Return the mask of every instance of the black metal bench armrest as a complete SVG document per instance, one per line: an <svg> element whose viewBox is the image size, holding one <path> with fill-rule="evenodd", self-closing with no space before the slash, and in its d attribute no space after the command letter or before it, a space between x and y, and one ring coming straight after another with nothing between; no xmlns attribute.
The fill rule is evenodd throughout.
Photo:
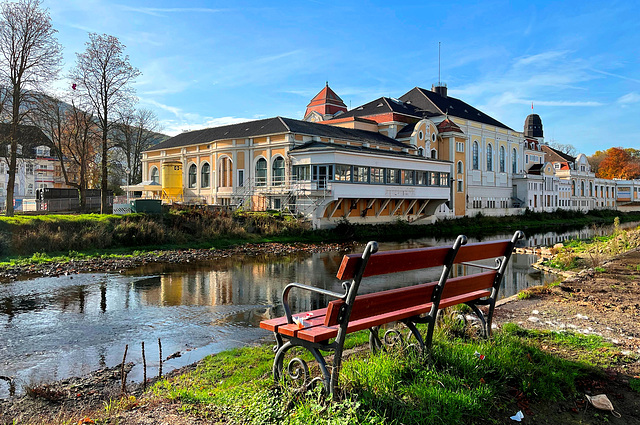
<svg viewBox="0 0 640 425"><path fill-rule="evenodd" d="M500 268L500 264L499 264L496 266L490 266L476 263L468 262L461 262L460 264L468 266L470 266L484 269L495 270L499 270Z"/></svg>
<svg viewBox="0 0 640 425"><path fill-rule="evenodd" d="M349 282L343 282L342 285L345 290L344 294L337 293L332 291L298 283L293 282L287 285L284 289L282 295L282 301L287 319L288 323L290 324L294 323L288 300L289 293L291 289L296 288L302 289L340 299L344 299L348 292L349 286Z"/></svg>

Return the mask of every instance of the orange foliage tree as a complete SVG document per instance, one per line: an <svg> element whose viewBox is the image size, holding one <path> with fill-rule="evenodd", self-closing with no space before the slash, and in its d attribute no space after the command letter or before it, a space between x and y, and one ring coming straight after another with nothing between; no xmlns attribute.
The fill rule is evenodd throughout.
<svg viewBox="0 0 640 425"><path fill-rule="evenodd" d="M617 147L613 147L606 150L604 159L600 162L596 176L599 177L609 179L631 179L640 178L640 159L634 156L630 150Z"/></svg>

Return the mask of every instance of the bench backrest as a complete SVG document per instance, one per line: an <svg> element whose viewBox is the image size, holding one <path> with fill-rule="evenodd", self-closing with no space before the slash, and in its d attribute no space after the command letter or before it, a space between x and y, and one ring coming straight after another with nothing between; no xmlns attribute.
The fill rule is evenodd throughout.
<svg viewBox="0 0 640 425"><path fill-rule="evenodd" d="M513 239L468 244L460 246L457 251L451 247L433 247L380 252L370 255L364 271L360 277L364 277L443 266L443 275L439 281L356 296L349 316L350 321L410 308L430 303L439 283L443 293L441 298L448 298L494 287L501 283L501 270L494 270L448 279L449 267L455 263L462 263L497 258L508 259L515 243L517 232ZM344 280L358 278L357 274L363 257L357 253L344 256L337 275L338 279ZM339 325L340 310L345 308L346 299L330 301L325 319L325 326Z"/></svg>
<svg viewBox="0 0 640 425"><path fill-rule="evenodd" d="M451 247L428 247L421 248L378 252L370 256L363 277L443 266L452 249ZM474 243L461 246L455 258L455 263L468 262L503 256L511 243L510 239L488 242ZM353 279L357 272L361 259L361 254L350 254L344 256L336 277L341 280Z"/></svg>

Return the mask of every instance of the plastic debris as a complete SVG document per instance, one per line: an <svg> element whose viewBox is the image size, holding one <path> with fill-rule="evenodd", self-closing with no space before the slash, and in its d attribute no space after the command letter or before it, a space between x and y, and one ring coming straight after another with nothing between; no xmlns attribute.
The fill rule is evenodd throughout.
<svg viewBox="0 0 640 425"><path fill-rule="evenodd" d="M477 351L474 352L475 356L481 360L484 360L485 359L485 355L482 354Z"/></svg>
<svg viewBox="0 0 640 425"><path fill-rule="evenodd" d="M314 315L312 314L314 313L307 313L304 317L302 316L296 317L292 317L293 321L297 324L298 328L300 329L304 328L307 324L305 324L305 320L309 321L307 320Z"/></svg>
<svg viewBox="0 0 640 425"><path fill-rule="evenodd" d="M524 415L522 411L518 411L515 415L511 416L510 419L519 422L521 422L524 417Z"/></svg>
<svg viewBox="0 0 640 425"><path fill-rule="evenodd" d="M594 396L585 395L588 401L597 409L610 411L615 417L619 418L621 417L620 413L616 412L611 402L605 394L602 394Z"/></svg>

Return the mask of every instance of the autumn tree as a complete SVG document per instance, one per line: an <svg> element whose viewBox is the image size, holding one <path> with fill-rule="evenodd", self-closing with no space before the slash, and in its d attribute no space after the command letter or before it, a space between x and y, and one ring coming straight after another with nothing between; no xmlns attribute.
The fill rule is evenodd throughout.
<svg viewBox="0 0 640 425"><path fill-rule="evenodd" d="M118 115L118 111L129 109L135 101L135 93L132 83L140 74L139 70L130 64L128 55L124 53L125 46L115 37L105 34L101 35L90 33L85 52L77 54L76 64L70 73L70 77L80 96L86 99L91 111L95 116L100 133L101 147L99 154L101 165L101 213L108 213L107 191L108 187L108 154L111 147L110 140L110 133Z"/></svg>
<svg viewBox="0 0 640 425"><path fill-rule="evenodd" d="M53 145L53 152L59 163L65 184L78 189L79 195L80 210L84 211L86 207L86 191L92 183L96 183L97 165L94 160L100 147L100 140L98 128L93 115L76 106L73 100L70 105L57 98L43 95L39 100L36 114L38 126L46 133Z"/></svg>
<svg viewBox="0 0 640 425"><path fill-rule="evenodd" d="M605 156L600 163L596 176L607 179L631 179L640 178L640 159L634 158L629 151L619 147L612 147L605 152Z"/></svg>
<svg viewBox="0 0 640 425"><path fill-rule="evenodd" d="M154 112L146 109L140 109L133 111L123 111L120 115L114 136L116 147L121 150L124 161L124 165L129 172L127 174L127 185L139 183L142 179L142 152L149 148L155 143L159 141L159 126L157 118Z"/></svg>
<svg viewBox="0 0 640 425"><path fill-rule="evenodd" d="M52 26L48 11L41 8L41 0L21 0L17 2L4 2L0 4L0 83L8 89L8 99L10 106L7 117L11 124L10 136L9 171L6 202L6 216L13 216L14 210L13 203L17 161L18 127L31 109L24 105L30 101L29 96L38 91L48 82L55 78L59 70L62 58L60 45L55 38L56 31Z"/></svg>

